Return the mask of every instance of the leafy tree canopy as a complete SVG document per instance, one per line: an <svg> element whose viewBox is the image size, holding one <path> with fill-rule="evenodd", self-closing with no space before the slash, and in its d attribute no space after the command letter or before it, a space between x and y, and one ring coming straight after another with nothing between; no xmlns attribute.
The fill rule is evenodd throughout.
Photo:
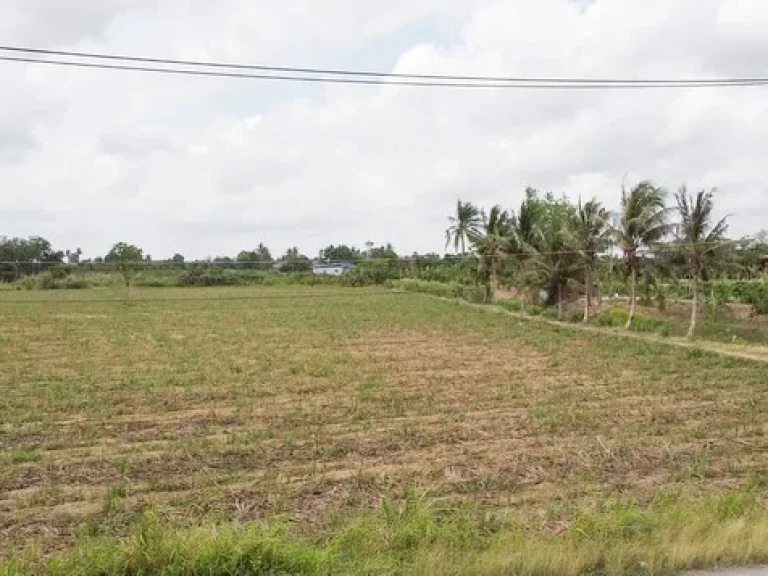
<svg viewBox="0 0 768 576"><path fill-rule="evenodd" d="M328 262L332 261L336 262L341 261L347 261L358 262L362 257L360 250L354 247L350 247L342 244L337 246L331 245L320 251L320 259Z"/></svg>
<svg viewBox="0 0 768 576"><path fill-rule="evenodd" d="M124 242L117 242L111 249L104 259L105 262L114 263L139 262L143 260L143 250L131 244Z"/></svg>
<svg viewBox="0 0 768 576"><path fill-rule="evenodd" d="M31 236L25 239L16 237L10 238L4 236L0 236L0 261L13 262L28 262L32 261L45 262L63 262L65 255L64 251L57 251L53 249L51 243L47 239L36 236Z"/></svg>

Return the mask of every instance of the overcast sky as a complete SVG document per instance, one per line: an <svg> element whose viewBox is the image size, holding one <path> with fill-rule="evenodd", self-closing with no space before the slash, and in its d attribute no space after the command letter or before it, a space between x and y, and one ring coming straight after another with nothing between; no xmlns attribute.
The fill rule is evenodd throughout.
<svg viewBox="0 0 768 576"><path fill-rule="evenodd" d="M686 90L524 92L295 84L58 68L0 62L0 235L46 235L59 249L82 247L87 257L103 254L117 241L135 242L157 259L181 252L189 258L233 254L264 241L277 255L293 244L311 256L328 243L392 242L401 253L443 250L446 219L458 197L484 205L518 206L525 186L600 199L615 208L622 183L647 177L674 190L685 181L691 188L717 187L719 213L731 213L731 234L746 235L768 227L768 87ZM420 73L592 77L701 77L768 76L768 3L764 0L486 0L235 0L221 3L204 0L0 0L0 44L179 58Z"/></svg>

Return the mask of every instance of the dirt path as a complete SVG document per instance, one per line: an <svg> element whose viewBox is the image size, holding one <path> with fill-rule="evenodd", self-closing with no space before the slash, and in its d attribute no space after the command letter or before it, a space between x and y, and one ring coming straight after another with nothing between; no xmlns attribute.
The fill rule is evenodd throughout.
<svg viewBox="0 0 768 576"><path fill-rule="evenodd" d="M605 328L588 325L558 321L506 310L498 306L490 306L470 303L463 300L458 300L461 304L490 312L502 314L529 321L543 323L567 329L603 334L612 334L620 337L662 343L683 348L702 350L736 358L768 363L768 347L731 344L700 340L690 341L676 337L664 337L628 331L618 328ZM455 301L454 299L442 298L447 301Z"/></svg>

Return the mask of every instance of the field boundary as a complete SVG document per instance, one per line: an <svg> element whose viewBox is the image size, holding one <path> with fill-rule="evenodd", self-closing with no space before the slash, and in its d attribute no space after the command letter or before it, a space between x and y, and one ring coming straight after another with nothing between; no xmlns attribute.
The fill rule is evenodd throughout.
<svg viewBox="0 0 768 576"><path fill-rule="evenodd" d="M768 348L764 355L751 353L747 350L739 350L727 349L731 345L698 341L690 342L681 338L671 337L662 337L638 333L620 329L603 328L577 323L564 322L518 312L509 311L496 304L490 305L472 303L460 298L449 298L422 293L426 295L446 302L459 303L459 304L488 312L497 313L520 319L578 331L607 335L614 335L625 338L649 342L659 343L677 347L714 353L724 356L763 363L768 363Z"/></svg>

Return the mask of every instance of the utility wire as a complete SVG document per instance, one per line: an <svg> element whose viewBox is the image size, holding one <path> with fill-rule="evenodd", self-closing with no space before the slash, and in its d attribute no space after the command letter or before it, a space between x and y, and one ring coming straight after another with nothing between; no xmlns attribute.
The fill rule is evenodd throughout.
<svg viewBox="0 0 768 576"><path fill-rule="evenodd" d="M461 82L407 80L383 78L371 78L295 75L217 71L209 70L116 64L0 55L0 61L94 69L142 72L176 75L280 81L333 84L350 84L384 86L430 87L468 89L529 89L562 90L645 89L744 87L768 85L768 78L745 81L684 81L657 83L640 83L636 82L614 83L545 83L533 81L515 83L501 82Z"/></svg>
<svg viewBox="0 0 768 576"><path fill-rule="evenodd" d="M768 82L768 78L752 77L716 79L618 79L527 77L439 75L434 74L396 73L342 69L332 69L261 65L209 61L130 56L102 53L45 49L0 45L0 51L29 54L81 58L100 60L187 66L195 67L218 68L275 72L295 74L321 75L422 80L436 80L453 82L514 83L579 84L592 84L671 85L675 87L690 85L754 85Z"/></svg>

